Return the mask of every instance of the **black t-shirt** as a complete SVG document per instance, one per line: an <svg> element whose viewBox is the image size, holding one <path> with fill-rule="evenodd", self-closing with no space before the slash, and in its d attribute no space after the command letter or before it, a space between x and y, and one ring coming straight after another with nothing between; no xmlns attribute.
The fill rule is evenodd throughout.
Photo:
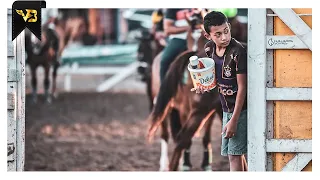
<svg viewBox="0 0 320 180"><path fill-rule="evenodd" d="M205 47L205 51L210 52L206 54L212 58L215 62L216 77L220 95L220 98L224 113L225 112L233 112L234 110L236 99L238 89L237 78L237 74L247 74L247 56L246 49L239 44L236 40L232 39L229 46L222 57L219 57L215 52L215 46L212 41L208 42L213 44L209 47L211 48ZM246 95L242 110L247 109L247 97Z"/></svg>

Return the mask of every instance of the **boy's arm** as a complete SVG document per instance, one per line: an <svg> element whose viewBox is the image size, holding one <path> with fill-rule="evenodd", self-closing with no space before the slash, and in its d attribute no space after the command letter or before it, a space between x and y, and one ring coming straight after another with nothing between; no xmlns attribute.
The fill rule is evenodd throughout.
<svg viewBox="0 0 320 180"><path fill-rule="evenodd" d="M177 11L176 11L172 9L168 9L165 16L163 24L164 26L164 31L166 35L177 34L185 32L190 28L189 26L185 26L179 27L175 26L174 23L177 19Z"/></svg>
<svg viewBox="0 0 320 180"><path fill-rule="evenodd" d="M247 88L247 75L245 74L237 74L238 91L237 93L235 105L233 115L231 119L233 121L237 122L239 118L246 96Z"/></svg>
<svg viewBox="0 0 320 180"><path fill-rule="evenodd" d="M233 121L237 122L241 112L246 96L247 90L247 54L245 50L246 49L242 49L242 53L241 51L238 56L235 60L236 62L236 68L237 78L238 90L236 98L235 106L232 118L230 119Z"/></svg>
<svg viewBox="0 0 320 180"><path fill-rule="evenodd" d="M189 26L176 27L174 24L174 21L169 19L164 19L164 33L165 31L166 35L177 34L182 33L188 31L189 27Z"/></svg>

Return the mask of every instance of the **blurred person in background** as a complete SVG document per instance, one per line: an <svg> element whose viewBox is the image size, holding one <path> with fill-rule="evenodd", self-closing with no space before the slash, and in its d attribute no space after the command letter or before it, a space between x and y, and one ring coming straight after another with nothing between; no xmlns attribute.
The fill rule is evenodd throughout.
<svg viewBox="0 0 320 180"><path fill-rule="evenodd" d="M166 46L166 36L164 30L163 24L164 16L164 9L156 9L152 14L152 24L151 33L153 36L155 40L159 41L159 42L162 46Z"/></svg>
<svg viewBox="0 0 320 180"><path fill-rule="evenodd" d="M190 27L186 19L186 15L189 11L189 9L167 9L164 18L163 22L164 20L163 26L165 34L169 39L166 46L163 51L163 54L161 58L160 67L160 78L161 82L163 81L167 71L168 70L170 65L177 56L184 51L187 50L187 32L190 28Z"/></svg>

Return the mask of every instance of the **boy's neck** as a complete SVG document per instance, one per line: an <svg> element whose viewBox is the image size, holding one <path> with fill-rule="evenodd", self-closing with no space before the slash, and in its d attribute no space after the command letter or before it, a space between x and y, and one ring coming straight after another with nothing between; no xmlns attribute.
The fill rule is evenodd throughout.
<svg viewBox="0 0 320 180"><path fill-rule="evenodd" d="M223 56L226 49L226 47L221 47L216 45L215 52L216 50L216 55L220 56L221 58Z"/></svg>

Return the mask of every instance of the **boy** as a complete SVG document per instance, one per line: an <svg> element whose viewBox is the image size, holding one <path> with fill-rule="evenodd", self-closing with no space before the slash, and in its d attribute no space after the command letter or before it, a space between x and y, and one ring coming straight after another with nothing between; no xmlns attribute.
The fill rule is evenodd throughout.
<svg viewBox="0 0 320 180"><path fill-rule="evenodd" d="M216 76L220 98L223 110L223 117L221 155L229 157L230 171L247 171L247 166L246 161L244 156L247 152L247 99L246 95L247 77L246 75L247 71L247 55L246 50L241 43L231 37L231 28L226 16L220 12L213 11L204 16L204 24L205 36L209 41L205 46L205 51L208 57L214 59L215 63ZM197 88L196 93L208 91L206 90Z"/></svg>

